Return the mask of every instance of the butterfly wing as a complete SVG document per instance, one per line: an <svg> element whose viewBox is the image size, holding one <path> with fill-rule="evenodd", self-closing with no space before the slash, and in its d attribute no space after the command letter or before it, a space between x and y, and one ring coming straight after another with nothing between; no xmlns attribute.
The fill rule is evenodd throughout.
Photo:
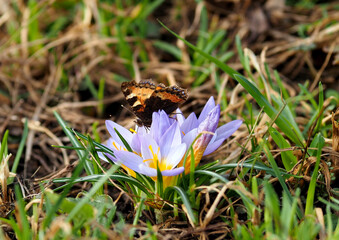
<svg viewBox="0 0 339 240"><path fill-rule="evenodd" d="M140 125L144 125L148 127L151 125L153 112L156 112L162 109L168 114L172 113L180 104L186 101L188 97L187 90L182 89L176 86L167 87L163 84L159 84L157 87L152 81L145 80L138 83L134 81L121 83L121 89L127 101L135 114L139 119L137 122Z"/></svg>
<svg viewBox="0 0 339 240"><path fill-rule="evenodd" d="M186 101L188 97L187 92L187 90L182 89L176 86L165 87L165 86L161 84L162 85L159 84L156 88L152 94L151 98L149 100L149 105L153 105L152 107L153 112L156 111L163 110L168 114L172 113L174 110L178 108L178 106Z"/></svg>

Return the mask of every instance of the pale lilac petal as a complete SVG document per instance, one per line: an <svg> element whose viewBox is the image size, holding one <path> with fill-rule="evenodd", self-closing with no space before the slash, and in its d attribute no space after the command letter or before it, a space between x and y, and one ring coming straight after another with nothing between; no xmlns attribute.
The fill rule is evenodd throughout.
<svg viewBox="0 0 339 240"><path fill-rule="evenodd" d="M201 156L215 134L214 133L217 127L219 119L220 113L220 106L218 105L211 110L205 120L199 125L198 130L198 134L201 133L203 134L194 142L193 148L199 150L200 153L201 151ZM203 133L206 132L208 133Z"/></svg>
<svg viewBox="0 0 339 240"><path fill-rule="evenodd" d="M107 162L107 160L102 152L98 151L97 150L98 157L103 160Z"/></svg>
<svg viewBox="0 0 339 240"><path fill-rule="evenodd" d="M116 158L110 154L105 152L106 153L102 152L98 152L98 154L99 158L107 162L109 161L106 159L106 157L110 159L112 161L116 163L117 163L117 158Z"/></svg>
<svg viewBox="0 0 339 240"><path fill-rule="evenodd" d="M188 148L189 148L192 143L198 135L198 129L196 128L194 129L191 130L191 131L184 135L184 136L182 140L182 142L186 144Z"/></svg>
<svg viewBox="0 0 339 240"><path fill-rule="evenodd" d="M200 137L195 141L193 145L193 149L195 149L199 150L200 153L201 151L201 157L203 153L208 145L210 141L213 136L213 133L202 133Z"/></svg>
<svg viewBox="0 0 339 240"><path fill-rule="evenodd" d="M107 153L100 152L98 151L97 153L99 158L107 162L109 161L107 159L108 157L111 161L115 162L118 160L111 155ZM105 156L107 156L107 158L106 158Z"/></svg>
<svg viewBox="0 0 339 240"><path fill-rule="evenodd" d="M183 173L184 169L184 167L178 167L180 168L175 168L171 170L167 170L161 171L162 176L175 176L180 174Z"/></svg>
<svg viewBox="0 0 339 240"><path fill-rule="evenodd" d="M144 172L139 168L143 165L145 165L142 158L136 154L128 151L116 151L115 153L117 160L115 161L124 165L128 168L134 171L139 173L144 174Z"/></svg>
<svg viewBox="0 0 339 240"><path fill-rule="evenodd" d="M204 120L205 121L201 122L198 128L198 131L199 133L203 131L214 132L216 131L218 125L220 114L220 107L221 106L217 105L209 112L207 116Z"/></svg>
<svg viewBox="0 0 339 240"><path fill-rule="evenodd" d="M197 128L199 124L198 120L195 114L196 113L191 113L188 117L183 123L180 127L181 131L185 134L187 133L194 128Z"/></svg>
<svg viewBox="0 0 339 240"><path fill-rule="evenodd" d="M162 110L158 112L153 112L152 118L152 122L151 126L150 131L153 137L156 142L159 142L160 138L166 131L171 125L171 122L168 115L167 115L165 111Z"/></svg>
<svg viewBox="0 0 339 240"><path fill-rule="evenodd" d="M144 126L140 127L141 126L136 125L135 132L137 132L139 136L140 135L144 135L149 134L149 129L145 128Z"/></svg>
<svg viewBox="0 0 339 240"><path fill-rule="evenodd" d="M163 156L163 159L165 159L167 166L171 167L172 168L176 167L179 163L183 157L186 151L186 144L181 144L172 149L168 156Z"/></svg>
<svg viewBox="0 0 339 240"><path fill-rule="evenodd" d="M203 154L203 156L205 156L213 152L218 148L219 148L222 143L223 143L225 139L221 139L217 140L213 142L211 141L207 146Z"/></svg>
<svg viewBox="0 0 339 240"><path fill-rule="evenodd" d="M153 154L157 155L159 159L161 159L161 155L160 150L158 153L158 145L154 139L149 137L143 136L142 136L140 140L141 140L141 152L142 158L146 160L147 159L153 159ZM152 153L151 149L153 150L153 153ZM149 147L151 146L151 148Z"/></svg>
<svg viewBox="0 0 339 240"><path fill-rule="evenodd" d="M123 143L117 134L114 129L115 128L125 140L129 143L131 142L133 135L130 131L116 123L110 120L106 120L105 123L106 123L106 127L109 132L111 136L114 140L116 142L123 146L125 145Z"/></svg>
<svg viewBox="0 0 339 240"><path fill-rule="evenodd" d="M242 120L234 120L220 127L216 130L216 134L217 134L219 139L222 138L226 139L227 138L233 134L241 125L242 124Z"/></svg>
<svg viewBox="0 0 339 240"><path fill-rule="evenodd" d="M108 153L100 152L102 151L97 151L97 153L100 159L101 159L107 162L108 161L105 156L105 155L113 161L116 162L116 158ZM113 144L114 140L112 137L108 139L103 145L113 151L113 152L117 150L114 146ZM120 145L116 143L116 146L119 147L120 147Z"/></svg>
<svg viewBox="0 0 339 240"><path fill-rule="evenodd" d="M167 130L161 138L160 137L159 146L163 157L168 155L168 153L172 147L172 144L175 143L179 144L181 143L181 139L175 139L174 137L177 129L179 129L178 127L178 123L176 122L174 122Z"/></svg>
<svg viewBox="0 0 339 240"><path fill-rule="evenodd" d="M177 126L175 129L175 130L171 146L172 148L182 143L182 133L178 123Z"/></svg>
<svg viewBox="0 0 339 240"><path fill-rule="evenodd" d="M153 168L151 168L143 165L141 166L140 167L140 171L142 171L144 175L151 177L157 177L157 170ZM184 167L180 167L178 168L173 168L175 169L161 171L162 176L175 176L180 174L184 171Z"/></svg>
<svg viewBox="0 0 339 240"><path fill-rule="evenodd" d="M113 144L114 140L111 136L106 142L104 145L111 149L113 149L114 145Z"/></svg>
<svg viewBox="0 0 339 240"><path fill-rule="evenodd" d="M215 106L215 102L213 97L211 96L208 101L205 105L200 115L199 116L198 120L200 124L206 117L207 117L209 113Z"/></svg>
<svg viewBox="0 0 339 240"><path fill-rule="evenodd" d="M216 134L211 140L206 149L203 155L205 156L213 152L229 137L239 128L242 123L242 120L235 120L233 121L228 123L222 126L217 129L215 134Z"/></svg>
<svg viewBox="0 0 339 240"><path fill-rule="evenodd" d="M175 113L177 120L179 124L179 126L181 126L185 120L185 118L182 112L179 108L177 108Z"/></svg>
<svg viewBox="0 0 339 240"><path fill-rule="evenodd" d="M125 149L125 147L120 145L119 143L115 142L115 141L112 137L108 139L105 144L102 144L105 146L110 149L114 152L114 151L121 150ZM113 143L114 141L114 145Z"/></svg>
<svg viewBox="0 0 339 240"><path fill-rule="evenodd" d="M142 135L136 134L134 134L132 140L130 144L132 149L137 153L140 153L141 151L141 139L140 139Z"/></svg>
<svg viewBox="0 0 339 240"><path fill-rule="evenodd" d="M142 165L140 165L139 168L138 172L141 173L142 171L142 174L150 177L156 177L157 175L157 169L153 168L151 168L147 166L144 164Z"/></svg>

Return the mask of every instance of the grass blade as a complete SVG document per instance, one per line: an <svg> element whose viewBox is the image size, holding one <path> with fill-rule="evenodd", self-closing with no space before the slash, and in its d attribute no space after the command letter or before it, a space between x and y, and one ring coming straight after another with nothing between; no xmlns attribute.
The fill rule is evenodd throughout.
<svg viewBox="0 0 339 240"><path fill-rule="evenodd" d="M316 182L318 174L318 170L319 168L322 150L323 147L325 143L325 141L321 134L322 133L318 133L316 137L318 140L318 148L316 157L317 157L316 163L314 168L313 172L307 193L306 205L305 210L305 215L312 214L313 210L314 198L315 194Z"/></svg>
<svg viewBox="0 0 339 240"><path fill-rule="evenodd" d="M282 131L296 144L300 146L302 146L302 142L304 141L304 138L299 129L292 125L284 115L283 112L278 116L277 117L278 112L267 100L253 84L244 77L241 75L235 75L235 79L248 91L257 102L260 107L264 109L265 113L272 119L276 118L275 122Z"/></svg>
<svg viewBox="0 0 339 240"><path fill-rule="evenodd" d="M187 211L188 216L191 222L195 225L197 224L197 220L194 213L192 208L188 197L184 191L183 190L183 189L177 186L174 186L173 188L181 197L183 204L184 204Z"/></svg>
<svg viewBox="0 0 339 240"><path fill-rule="evenodd" d="M64 122L60 115L55 111L53 112L58 122L62 128L63 130L70 140L73 146L77 147L78 148L83 148L83 147L73 133L68 127L66 122ZM94 174L93 168L90 164L90 162L83 158L86 156L86 151L82 150L76 150L77 154L78 154L79 158L84 160L84 167L88 175L90 175Z"/></svg>
<svg viewBox="0 0 339 240"><path fill-rule="evenodd" d="M102 176L100 180L94 184L90 191L86 194L84 198L81 199L81 200L69 214L67 218L67 221L69 221L73 219L76 215L82 208L90 199L93 195L94 196L97 192L108 179L110 176L112 174L120 167L116 165L113 165L107 172L106 174Z"/></svg>

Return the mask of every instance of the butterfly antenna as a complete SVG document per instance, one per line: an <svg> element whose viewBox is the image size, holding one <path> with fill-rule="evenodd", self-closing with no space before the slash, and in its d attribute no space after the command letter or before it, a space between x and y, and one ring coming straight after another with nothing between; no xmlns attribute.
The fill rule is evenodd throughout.
<svg viewBox="0 0 339 240"><path fill-rule="evenodd" d="M135 114L132 110L128 108L123 105L120 106L125 109L133 115L135 115Z"/></svg>

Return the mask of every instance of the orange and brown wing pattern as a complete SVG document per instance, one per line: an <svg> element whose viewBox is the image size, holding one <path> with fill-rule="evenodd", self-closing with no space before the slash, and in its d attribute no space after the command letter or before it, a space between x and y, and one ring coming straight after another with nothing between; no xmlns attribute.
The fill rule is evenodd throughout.
<svg viewBox="0 0 339 240"><path fill-rule="evenodd" d="M180 104L186 101L188 97L186 89L182 89L176 86L167 87L163 84L155 85L152 81L145 80L138 83L134 81L122 83L121 88L124 95L127 101L131 107L133 111L138 118L137 124L144 125L148 127L151 125L153 112L158 111L162 109L168 114L174 111L178 106Z"/></svg>
<svg viewBox="0 0 339 240"><path fill-rule="evenodd" d="M133 111L140 112L144 111L145 107L145 101L151 97L154 92L155 88L156 89L155 85L151 82L147 81L139 82L141 83L137 83L134 81L130 81L132 82L123 82L121 86L121 89L127 101L131 107L132 107Z"/></svg>

